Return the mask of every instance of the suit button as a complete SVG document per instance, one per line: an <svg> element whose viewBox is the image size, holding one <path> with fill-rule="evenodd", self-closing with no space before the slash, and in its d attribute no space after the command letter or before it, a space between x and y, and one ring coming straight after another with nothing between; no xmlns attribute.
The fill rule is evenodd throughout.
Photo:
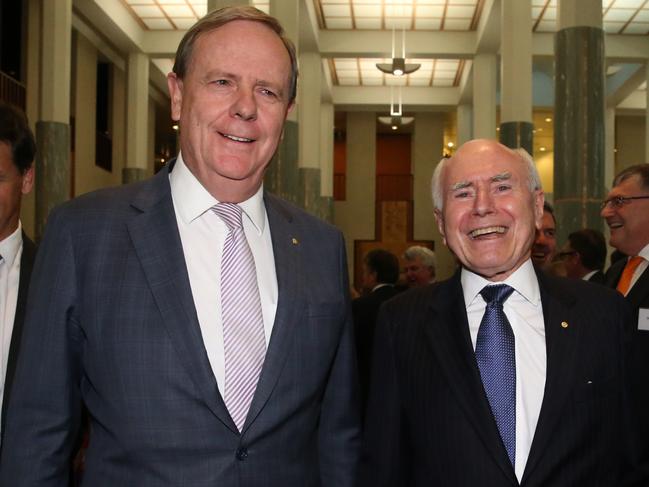
<svg viewBox="0 0 649 487"><path fill-rule="evenodd" d="M242 461L246 460L248 456L248 452L246 448L240 447L242 448L237 449L236 454L236 456L237 460Z"/></svg>

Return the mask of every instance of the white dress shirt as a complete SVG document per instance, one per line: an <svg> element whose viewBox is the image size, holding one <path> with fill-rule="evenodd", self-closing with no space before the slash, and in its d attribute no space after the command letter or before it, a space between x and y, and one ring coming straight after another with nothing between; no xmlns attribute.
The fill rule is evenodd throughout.
<svg viewBox="0 0 649 487"><path fill-rule="evenodd" d="M641 262L635 270L631 280L630 285L627 291L626 296L630 292L633 287L640 277L642 275L649 265L649 243L637 254L645 259Z"/></svg>
<svg viewBox="0 0 649 487"><path fill-rule="evenodd" d="M0 242L0 339L2 354L0 362L0 411L2 406L3 400L8 359L15 317L20 276L20 263L23 249L22 228L19 221L18 228L9 236Z"/></svg>
<svg viewBox="0 0 649 487"><path fill-rule="evenodd" d="M171 193L195 306L205 347L219 390L223 396L225 379L224 348L220 292L220 272L223 247L228 230L223 220L210 209L218 202L202 185L187 167L179 154L170 176ZM270 338L277 307L278 289L270 229L263 198L263 186L249 199L239 204L243 211L242 217L244 232L254 258L261 301L265 336L267 346Z"/></svg>
<svg viewBox="0 0 649 487"><path fill-rule="evenodd" d="M480 294L481 289L490 284L507 284L515 290L504 304L504 311L511 325L515 339L516 385L516 438L515 471L517 478L521 480L529 454L543 399L546 374L546 353L545 330L540 292L537 278L531 260L527 261L503 282L492 282L463 268L461 274L461 280L472 342L474 349L480 324L487 305Z"/></svg>
<svg viewBox="0 0 649 487"><path fill-rule="evenodd" d="M598 270L593 270L586 274L582 277L582 280L589 281L589 280L592 276L598 272Z"/></svg>

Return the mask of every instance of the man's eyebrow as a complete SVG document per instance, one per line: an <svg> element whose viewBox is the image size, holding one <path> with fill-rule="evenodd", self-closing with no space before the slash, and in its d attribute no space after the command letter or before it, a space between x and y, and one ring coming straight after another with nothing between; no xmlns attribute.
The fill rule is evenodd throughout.
<svg viewBox="0 0 649 487"><path fill-rule="evenodd" d="M469 187L473 186L473 183L468 181L461 181L456 183L451 186L451 191L455 191Z"/></svg>
<svg viewBox="0 0 649 487"><path fill-rule="evenodd" d="M499 182L508 180L512 177L511 173L507 172L503 172L492 177L491 180L493 182Z"/></svg>

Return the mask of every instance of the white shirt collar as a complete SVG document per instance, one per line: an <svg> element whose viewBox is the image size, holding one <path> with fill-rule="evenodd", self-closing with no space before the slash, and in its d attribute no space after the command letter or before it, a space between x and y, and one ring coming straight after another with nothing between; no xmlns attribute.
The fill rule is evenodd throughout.
<svg viewBox="0 0 649 487"><path fill-rule="evenodd" d="M647 261L649 261L649 244L647 244L639 253L638 255L642 257Z"/></svg>
<svg viewBox="0 0 649 487"><path fill-rule="evenodd" d="M584 280L588 281L592 276L598 272L598 270L593 270L586 274L582 277L582 280Z"/></svg>
<svg viewBox="0 0 649 487"><path fill-rule="evenodd" d="M497 283L490 281L479 275L463 267L461 273L461 281L464 297L465 305L468 307L477 297L482 289L486 286L492 284L506 284L512 287L521 296L534 306L540 305L540 291L536 274L531 259L528 259L515 271L505 280Z"/></svg>
<svg viewBox="0 0 649 487"><path fill-rule="evenodd" d="M189 224L201 216L219 202L205 188L187 167L179 153L172 171L169 176L172 196L178 212L185 223ZM263 183L256 193L249 199L239 203L245 215L254 226L257 232L261 235L265 225L265 208L263 198Z"/></svg>
<svg viewBox="0 0 649 487"><path fill-rule="evenodd" d="M7 265L12 266L22 244L22 226L20 220L19 221L18 226L13 233L0 242L0 255L2 259Z"/></svg>

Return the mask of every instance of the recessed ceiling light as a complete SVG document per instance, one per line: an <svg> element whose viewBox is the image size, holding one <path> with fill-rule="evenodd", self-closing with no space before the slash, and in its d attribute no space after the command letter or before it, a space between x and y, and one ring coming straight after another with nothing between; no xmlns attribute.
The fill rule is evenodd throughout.
<svg viewBox="0 0 649 487"><path fill-rule="evenodd" d="M542 152L545 152L546 151L546 147L542 146L538 149Z"/></svg>
<svg viewBox="0 0 649 487"><path fill-rule="evenodd" d="M545 120L545 122L549 122L548 123L552 122L552 118L550 117L546 117Z"/></svg>
<svg viewBox="0 0 649 487"><path fill-rule="evenodd" d="M447 145L449 148L453 148L455 144L452 142L448 142Z"/></svg>

